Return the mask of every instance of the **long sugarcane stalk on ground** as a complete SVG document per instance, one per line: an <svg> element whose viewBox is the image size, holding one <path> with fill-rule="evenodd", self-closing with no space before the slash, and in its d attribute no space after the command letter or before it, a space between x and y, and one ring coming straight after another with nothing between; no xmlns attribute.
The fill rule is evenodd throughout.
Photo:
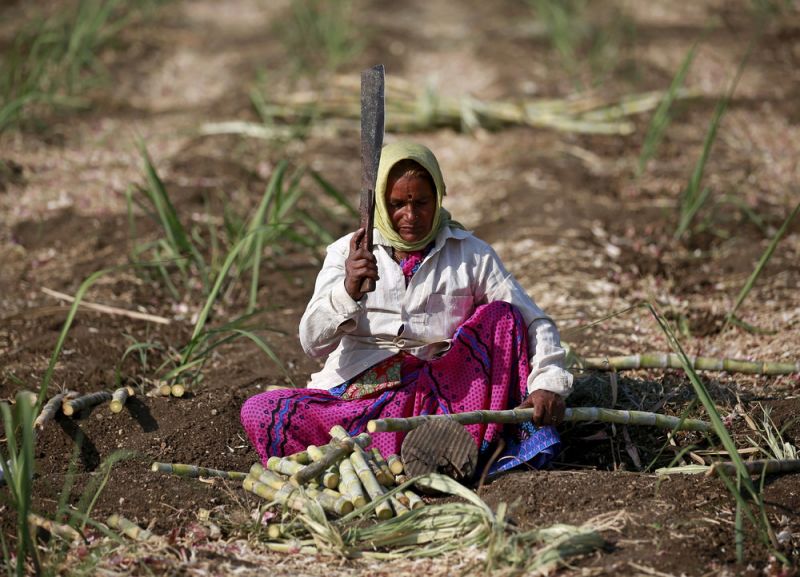
<svg viewBox="0 0 800 577"><path fill-rule="evenodd" d="M576 364L579 368L605 370L623 370L649 368L682 368L680 357L672 353L648 353L625 356L605 357L588 357L579 359ZM732 373L738 373L768 375L782 375L800 372L800 362L794 363L783 363L739 360L733 359L687 356L694 370L719 371L724 371Z"/></svg>
<svg viewBox="0 0 800 577"><path fill-rule="evenodd" d="M486 410L442 415L428 415L405 418L389 418L368 421L367 428L370 433L381 432L405 432L410 431L429 421L450 419L465 425L494 423L513 424L528 422L532 420L534 409L512 409L500 411L490 411ZM649 412L616 410L594 407L576 407L565 409L564 422L595 421L623 424L653 426L677 430L711 431L711 425L703 421L692 419L686 419Z"/></svg>
<svg viewBox="0 0 800 577"><path fill-rule="evenodd" d="M234 480L243 480L247 475L247 473L235 471L227 471L209 468L186 464L153 462L151 466L152 472L161 472L189 478L208 477L213 477L224 478Z"/></svg>
<svg viewBox="0 0 800 577"><path fill-rule="evenodd" d="M39 430L43 428L46 422L53 419L57 413L62 407L64 403L76 397L78 393L69 391L65 391L54 396L44 405L41 412L34 422L34 426Z"/></svg>
<svg viewBox="0 0 800 577"><path fill-rule="evenodd" d="M795 459L789 460L765 459L767 460L746 461L744 465L750 475L773 474L783 474L800 472L800 460ZM710 466L706 474L708 476L719 475L721 471L731 477L737 475L737 469L734 463L730 462L717 462Z"/></svg>
<svg viewBox="0 0 800 577"><path fill-rule="evenodd" d="M65 415L70 416L77 412L102 403L112 399L112 394L105 391L92 393L64 402L62 406L62 411Z"/></svg>
<svg viewBox="0 0 800 577"><path fill-rule="evenodd" d="M140 541L144 541L156 537L154 534L147 530L142 528L137 524L118 514L112 514L107 518L106 523L109 527L119 531L123 534L132 539Z"/></svg>
<svg viewBox="0 0 800 577"><path fill-rule="evenodd" d="M577 99L532 99L520 101L489 101L467 96L455 97L436 93L429 87L423 91L416 86L396 78L388 81L389 90L394 96L387 104L391 112L387 116L387 130L404 132L443 127L472 130L481 127L498 127L512 125L544 126L562 130L591 133L626 134L633 132L634 126L626 117L655 109L663 98L661 91L631 95L615 100L589 96ZM271 96L273 100L264 104L265 111L273 118L293 118L312 108L318 116L339 119L357 119L360 111L356 97L358 87L345 78L333 77L322 91L298 91L285 98ZM237 133L256 136L247 132L248 126L241 126ZM691 97L693 93L684 90L679 93L681 98ZM275 138L275 134L271 132L263 137Z"/></svg>
<svg viewBox="0 0 800 577"><path fill-rule="evenodd" d="M110 408L113 413L117 413L121 412L124 405L129 397L135 395L135 390L129 386L117 388L114 392L110 404Z"/></svg>

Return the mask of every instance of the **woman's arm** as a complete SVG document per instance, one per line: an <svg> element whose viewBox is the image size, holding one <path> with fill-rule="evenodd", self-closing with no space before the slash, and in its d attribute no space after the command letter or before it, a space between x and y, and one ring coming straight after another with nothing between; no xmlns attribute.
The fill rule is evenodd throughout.
<svg viewBox="0 0 800 577"><path fill-rule="evenodd" d="M555 324L546 314L527 294L518 282L506 269L494 250L487 245L480 257L476 290L476 300L487 302L498 300L508 302L516 307L521 313L527 324L530 371L527 384L529 393L539 390L556 393L562 397L568 396L572 389L572 375L563 368L566 355L565 349L561 346L559 334Z"/></svg>
<svg viewBox="0 0 800 577"><path fill-rule="evenodd" d="M346 265L352 235L347 235L328 247L323 266L316 279L314 293L301 319L299 330L301 343L304 350L310 357L322 357L327 355L337 347L343 335L354 330L357 324L356 317L362 310L360 303L352 298L345 287Z"/></svg>

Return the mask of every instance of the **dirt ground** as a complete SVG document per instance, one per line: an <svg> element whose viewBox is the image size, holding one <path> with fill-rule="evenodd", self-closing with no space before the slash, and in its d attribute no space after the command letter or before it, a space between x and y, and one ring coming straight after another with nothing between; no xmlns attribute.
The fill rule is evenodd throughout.
<svg viewBox="0 0 800 577"><path fill-rule="evenodd" d="M455 217L492 245L539 305L557 320L565 341L581 356L666 352L669 345L643 307L590 326L590 322L648 300L681 328L679 337L688 354L792 363L800 361L800 219L795 219L740 310L741 319L764 330L753 334L723 321L776 230L800 199L800 6L766 22L758 36L750 2L714 0L687 2L592 2L595 17L622 17L633 32L620 41L616 60L594 93L610 98L666 88L693 41L703 37L685 85L697 95L679 103L660 150L639 179L633 174L651 113L632 116L636 131L629 135L590 135L527 127L468 133L445 130L386 136L387 142L405 136L428 144L438 155L448 186L446 205ZM256 120L247 93L259 71L267 71L274 92L295 90L275 25L285 19L290 3L261 0L177 0L164 4L147 26L125 29L115 47L103 54L109 81L91 93L91 108L49 118L45 127L0 133L0 398L11 399L19 388L38 389L69 307L42 289L72 294L91 272L127 263L131 245L125 191L144 182L136 139L143 138L183 219L200 222L208 204L216 215L226 206L252 210L279 160L315 167L356 203L360 164L357 130L331 137L319 133L284 145L235 136L202 136L197 129L204 121ZM682 446L709 447L693 434L677 434L673 446L660 431L584 424L564 428L564 449L553 470L512 472L479 489L488 504L511 503L513 519L522 527L581 522L615 509L626 513L625 528L607 536L610 546L564 570L584 574L693 575L776 572L754 536L747 537L747 564L735 563L733 499L719 480L638 472L651 461L667 466ZM240 488L151 474L151 461L190 463L228 470L246 470L257 458L238 422L242 401L270 385L287 383L283 373L252 344L238 342L220 349L204 368L202 383L181 399L137 395L119 415L100 408L73 419L60 416L37 439L36 508L54 510L72 461L76 474L71 503L117 449L133 453L115 465L95 508L96 519L116 511L163 534L186 525L203 509L246 512L248 500ZM486 99L565 98L575 94L576 84L524 1L413 2L355 2L354 17L364 34L364 49L342 72L353 76L376 61L386 64L387 74L421 87L431 82L442 95ZM124 266L103 276L84 297L89 301L165 316L169 326L84 310L79 312L56 367L52 386L86 392L113 388L117 369L132 384L146 383L165 354L154 351L147 366L123 352L135 339L178 348L189 339L202 300L191 290L176 301L163 286ZM303 355L296 334L320 262L311 253L294 249L267 262L256 324L283 332L263 334L300 385L319 365ZM744 448L749 434L742 412L760 416L759 403L769 407L787 441L800 444L798 374L773 377L704 373L704 379ZM752 38L754 47L711 152L705 178L713 197L698 217L703 229L676 242L677 202L698 158L717 99L724 93ZM692 397L690 382L678 371L639 370L617 380L616 407L681 413ZM764 497L784 554L796 562L800 551L800 476L767 478ZM568 405L611 404L612 379L607 375L577 373L580 386ZM7 47L16 27L47 3L14 2L0 6L0 47ZM215 307L212 322L219 324L245 311L246 290ZM156 237L155 225L138 215L136 242ZM327 224L334 236L352 229L356 224L344 218ZM725 199L735 196L764 222L758 223ZM363 575L383 572L356 563L342 570ZM279 558L267 555L262 562L281 572ZM6 507L2 526L11 527Z"/></svg>

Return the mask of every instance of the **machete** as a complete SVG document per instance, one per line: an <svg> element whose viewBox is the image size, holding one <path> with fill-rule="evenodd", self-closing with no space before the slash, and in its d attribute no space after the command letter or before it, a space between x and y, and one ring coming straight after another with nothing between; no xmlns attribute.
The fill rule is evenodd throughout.
<svg viewBox="0 0 800 577"><path fill-rule="evenodd" d="M362 163L360 208L361 220L360 227L365 230L364 241L369 252L373 251L373 235L376 180L384 133L384 82L385 74L383 65L377 65L361 72L361 159ZM364 279L360 288L362 293L375 291L375 281L371 279Z"/></svg>

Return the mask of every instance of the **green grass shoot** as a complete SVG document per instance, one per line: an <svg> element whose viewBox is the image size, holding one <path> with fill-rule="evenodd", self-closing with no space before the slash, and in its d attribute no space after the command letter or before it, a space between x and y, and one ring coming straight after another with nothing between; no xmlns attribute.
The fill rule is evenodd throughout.
<svg viewBox="0 0 800 577"><path fill-rule="evenodd" d="M686 75L692 64L696 52L697 44L696 42L687 53L682 63L653 115L644 139L637 167L637 176L642 174L649 160L654 156L668 126L671 120L670 111L677 96L684 83Z"/></svg>
<svg viewBox="0 0 800 577"><path fill-rule="evenodd" d="M35 441L34 422L36 414L36 405L32 403L30 394L24 391L16 394L16 403L12 406L5 402L0 403L0 412L2 416L5 439L5 451L0 446L0 465L8 490L11 508L16 512L16 559L15 572L18 577L22 577L26 572L26 563L29 557L36 573L41 574L41 565L37 548L34 543L28 522L28 515L31 511L32 483L35 456L34 451ZM5 563L11 570L11 560L4 550Z"/></svg>
<svg viewBox="0 0 800 577"><path fill-rule="evenodd" d="M567 70L573 75L577 74L578 62L578 49L582 39L583 33L581 29L585 17L584 13L586 6L585 0L530 0L529 2L536 12L537 17L544 25L551 44L559 54Z"/></svg>
<svg viewBox="0 0 800 577"><path fill-rule="evenodd" d="M46 398L55 367L78 308L86 292L100 277L114 269L104 269L91 274L81 283L76 294L58 338L54 349L51 355L49 363L41 383L36 405L36 414L40 411Z"/></svg>
<svg viewBox="0 0 800 577"><path fill-rule="evenodd" d="M705 169L723 117L729 105L752 50L752 43L737 68L735 75L726 92L717 103L707 132L705 137L701 154L696 163L689 181L680 198L680 211L679 222L674 235L675 239L681 239L689 228L695 216L709 198L711 191L710 187L701 188Z"/></svg>
<svg viewBox="0 0 800 577"><path fill-rule="evenodd" d="M683 369L690 381L698 398L705 408L715 433L725 449L737 470L737 478L736 483L723 474L720 475L737 503L737 505L754 526L760 539L765 546L771 549L771 553L788 564L784 557L777 551L777 543L774 539L774 533L767 517L762 493L754 486L743 460L730 434L725 426L713 400L704 384L697 374L669 324L649 302L643 304L650 311L664 334L672 350L680 357ZM738 487L742 487L751 500L746 499ZM757 508L758 514L753 513L752 507ZM739 548L737 552L742 553L743 549ZM744 562L741 557L738 562Z"/></svg>
<svg viewBox="0 0 800 577"><path fill-rule="evenodd" d="M141 204L161 226L166 238L161 248L167 252L166 258L173 260L178 264L187 259L195 266L200 275L204 286L208 286L209 282L207 266L203 256L191 239L191 235L181 223L164 185L153 163L144 143L140 141L139 146L143 160L146 182L147 186L141 189L142 194L149 204L145 205Z"/></svg>
<svg viewBox="0 0 800 577"><path fill-rule="evenodd" d="M22 28L16 35L8 52L0 61L0 133L27 119L53 110L87 105L82 96L87 89L103 80L107 75L99 60L99 53L109 45L114 36L150 4L150 0L127 2L120 0L80 0L77 4L71 3L47 19L39 19Z"/></svg>
<svg viewBox="0 0 800 577"><path fill-rule="evenodd" d="M764 269L771 258L778 244L786 232L791 223L800 211L800 203L798 203L775 234L764 252L761 256L755 268L748 278L745 284L738 295L736 300L731 310L726 316L725 326L730 323L735 323L742 327L747 325L738 321L736 314L747 297Z"/></svg>
<svg viewBox="0 0 800 577"><path fill-rule="evenodd" d="M297 0L290 3L287 16L279 22L278 32L284 44L289 58L298 73L314 76L322 71L335 72L354 59L362 49L363 42L351 20L351 0Z"/></svg>

